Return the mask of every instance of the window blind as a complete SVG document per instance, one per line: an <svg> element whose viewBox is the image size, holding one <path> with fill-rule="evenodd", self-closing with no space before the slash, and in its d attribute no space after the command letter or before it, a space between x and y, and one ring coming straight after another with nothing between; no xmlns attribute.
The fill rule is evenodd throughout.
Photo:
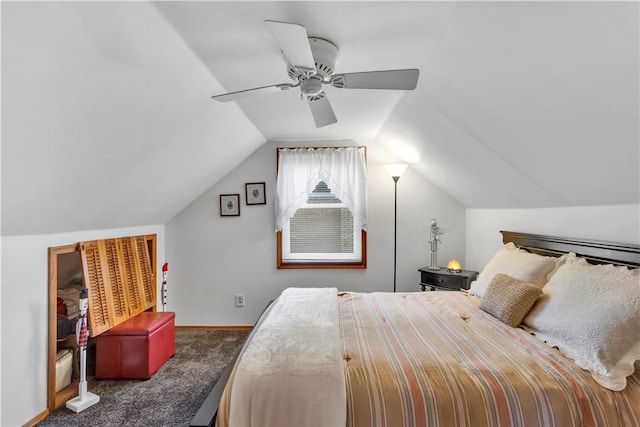
<svg viewBox="0 0 640 427"><path fill-rule="evenodd" d="M298 209L290 221L289 235L290 253L333 253L348 254L354 252L354 227L353 216L348 208L337 206L343 204L331 191L324 181L320 181L313 190L304 206Z"/></svg>

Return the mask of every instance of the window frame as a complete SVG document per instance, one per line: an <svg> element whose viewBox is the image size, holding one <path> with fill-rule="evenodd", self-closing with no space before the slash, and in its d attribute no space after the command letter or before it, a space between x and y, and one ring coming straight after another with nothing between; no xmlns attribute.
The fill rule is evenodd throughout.
<svg viewBox="0 0 640 427"><path fill-rule="evenodd" d="M361 228L360 243L360 260L356 261L350 260L341 261L337 260L324 261L320 260L315 261L290 261L283 258L283 231L276 231L277 259L277 269L367 269L367 234L366 229ZM276 177L279 169L279 155L281 149L290 149L301 148L308 149L345 148L343 147L277 147L276 166ZM355 227L354 228L354 240L358 240ZM364 149L365 163L366 161L366 147L358 146Z"/></svg>
<svg viewBox="0 0 640 427"><path fill-rule="evenodd" d="M367 257L367 246L366 242L367 238L367 233L365 229L361 229L361 252L362 256L360 261L345 261L341 262L333 260L329 262L315 261L293 262L283 260L282 247L282 241L283 239L281 230L276 232L277 248L277 268L280 269L366 269L367 265L366 261Z"/></svg>

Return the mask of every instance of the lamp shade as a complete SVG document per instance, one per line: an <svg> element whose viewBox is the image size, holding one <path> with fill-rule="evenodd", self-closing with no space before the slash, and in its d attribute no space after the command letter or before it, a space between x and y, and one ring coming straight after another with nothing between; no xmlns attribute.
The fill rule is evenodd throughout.
<svg viewBox="0 0 640 427"><path fill-rule="evenodd" d="M454 259L453 259L449 261L447 265L448 270L452 272L461 272L462 269L461 266L460 262Z"/></svg>
<svg viewBox="0 0 640 427"><path fill-rule="evenodd" d="M385 166L387 170L392 177L400 177L404 171L405 171L408 166L408 164L400 163L396 163L398 164L386 164Z"/></svg>

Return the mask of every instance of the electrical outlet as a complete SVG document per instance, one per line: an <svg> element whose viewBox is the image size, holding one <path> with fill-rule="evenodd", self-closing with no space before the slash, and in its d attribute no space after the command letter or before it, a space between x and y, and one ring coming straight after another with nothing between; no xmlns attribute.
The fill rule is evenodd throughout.
<svg viewBox="0 0 640 427"><path fill-rule="evenodd" d="M244 294L236 294L235 297L235 305L238 307L244 307L245 303L245 298Z"/></svg>

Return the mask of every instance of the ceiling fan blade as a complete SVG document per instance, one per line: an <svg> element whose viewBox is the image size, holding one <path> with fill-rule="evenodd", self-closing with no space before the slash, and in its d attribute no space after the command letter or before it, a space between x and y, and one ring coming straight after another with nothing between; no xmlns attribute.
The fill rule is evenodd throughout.
<svg viewBox="0 0 640 427"><path fill-rule="evenodd" d="M315 61L310 47L306 30L302 25L270 20L264 20L265 24L277 42L283 54L291 64L302 73L307 76L315 72Z"/></svg>
<svg viewBox="0 0 640 427"><path fill-rule="evenodd" d="M337 74L332 77L331 81L331 85L337 88L358 89L381 89L404 90L412 90L416 88L419 74L419 69L403 69L399 70L392 70Z"/></svg>
<svg viewBox="0 0 640 427"><path fill-rule="evenodd" d="M283 90L287 90L299 86L285 83L284 84L280 84L249 89L240 91L232 92L224 94L211 96L211 98L218 101L223 102L233 101L244 98L257 95L268 93L278 92Z"/></svg>
<svg viewBox="0 0 640 427"><path fill-rule="evenodd" d="M308 97L308 101L316 127L322 127L338 122L329 101L324 92L317 95Z"/></svg>

